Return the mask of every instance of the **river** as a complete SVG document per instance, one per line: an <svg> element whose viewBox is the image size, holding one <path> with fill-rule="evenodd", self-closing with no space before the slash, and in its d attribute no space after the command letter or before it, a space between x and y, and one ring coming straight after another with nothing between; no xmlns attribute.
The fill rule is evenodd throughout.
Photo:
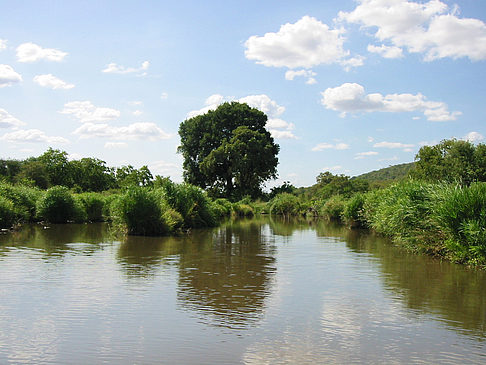
<svg viewBox="0 0 486 365"><path fill-rule="evenodd" d="M29 225L17 232L0 235L0 364L323 364L374 363L486 364L486 273L419 255L410 254L394 246L385 239L365 231L353 230L320 221L292 221L267 218L231 221L215 229L193 231L181 237L135 237L117 238L108 224L62 225Z"/></svg>

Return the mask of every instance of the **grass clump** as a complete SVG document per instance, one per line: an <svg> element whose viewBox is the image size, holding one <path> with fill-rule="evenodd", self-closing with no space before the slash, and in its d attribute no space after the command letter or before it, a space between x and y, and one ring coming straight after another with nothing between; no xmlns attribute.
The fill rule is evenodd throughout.
<svg viewBox="0 0 486 365"><path fill-rule="evenodd" d="M481 182L479 183L474 183L467 187L455 185L441 185L434 193L435 202L432 212L432 218L447 236L445 244L452 259L456 261L482 265L486 264L486 183Z"/></svg>
<svg viewBox="0 0 486 365"><path fill-rule="evenodd" d="M13 203L17 222L31 222L35 220L36 216L36 204L43 194L43 192L39 189L21 185L13 185L6 183L0 183L0 196L1 196L9 200Z"/></svg>
<svg viewBox="0 0 486 365"><path fill-rule="evenodd" d="M169 227L163 216L160 202L157 195L152 191L139 187L132 187L127 189L125 193L120 196L113 202L112 209L112 213L115 221L125 224L127 228L128 234L135 235L162 235L169 232Z"/></svg>
<svg viewBox="0 0 486 365"><path fill-rule="evenodd" d="M11 228L14 224L16 221L16 211L15 211L13 202L7 199L2 196L0 196L0 228L4 229L7 228Z"/></svg>
<svg viewBox="0 0 486 365"><path fill-rule="evenodd" d="M341 214L341 218L343 222L352 227L362 227L366 224L363 215L363 208L365 200L364 194L359 193L352 196L349 200L345 202L344 208Z"/></svg>
<svg viewBox="0 0 486 365"><path fill-rule="evenodd" d="M37 203L37 218L52 223L66 223L71 221L78 222L82 222L86 220L86 213L81 202L73 197L67 188L62 186L56 186L49 189L41 199Z"/></svg>
<svg viewBox="0 0 486 365"><path fill-rule="evenodd" d="M333 220L340 221L344 210L346 202L345 198L340 195L334 195L327 200L324 204L320 210L319 214L329 220Z"/></svg>
<svg viewBox="0 0 486 365"><path fill-rule="evenodd" d="M86 213L86 217L88 221L93 222L99 222L104 221L105 201L104 196L98 193L85 193L77 195L77 198L81 203Z"/></svg>
<svg viewBox="0 0 486 365"><path fill-rule="evenodd" d="M288 216L291 215L301 215L305 213L305 209L301 203L300 199L296 196L288 193L282 193L277 195L269 202L270 206L270 214L275 214Z"/></svg>

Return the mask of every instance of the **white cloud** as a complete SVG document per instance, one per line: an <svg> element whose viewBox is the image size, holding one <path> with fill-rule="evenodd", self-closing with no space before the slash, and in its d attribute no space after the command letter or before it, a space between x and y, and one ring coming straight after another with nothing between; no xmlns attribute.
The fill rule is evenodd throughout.
<svg viewBox="0 0 486 365"><path fill-rule="evenodd" d="M107 73L122 74L139 73L139 75L146 75L146 71L147 71L150 65L150 61L144 61L139 68L126 67L121 65L117 65L116 63L112 63L108 64L106 68L102 70L102 72Z"/></svg>
<svg viewBox="0 0 486 365"><path fill-rule="evenodd" d="M254 60L259 64L271 67L304 68L309 68L323 64L344 63L350 52L343 49L343 45L345 38L343 37L344 29L330 29L329 26L310 16L304 16L294 24L288 23L281 26L278 32L271 32L267 33L263 36L251 36L245 43L246 48L245 53L246 58Z"/></svg>
<svg viewBox="0 0 486 365"><path fill-rule="evenodd" d="M334 165L336 166L326 167L322 168L322 171L337 172L342 171L342 166L338 165Z"/></svg>
<svg viewBox="0 0 486 365"><path fill-rule="evenodd" d="M370 143L374 141L374 138L370 136L368 136L367 141Z"/></svg>
<svg viewBox="0 0 486 365"><path fill-rule="evenodd" d="M3 135L0 139L8 142L19 143L43 143L64 144L69 142L68 140L62 137L58 136L47 136L44 132L37 129L30 129L28 130L19 130Z"/></svg>
<svg viewBox="0 0 486 365"><path fill-rule="evenodd" d="M1 51L7 48L7 40L3 39L0 39L0 51Z"/></svg>
<svg viewBox="0 0 486 365"><path fill-rule="evenodd" d="M92 138L93 137L106 138L114 140L142 140L153 141L171 138L171 136L165 132L154 123L146 122L140 122L138 123L133 123L129 125L119 127L106 124L85 123L73 132L73 134L77 135L82 139Z"/></svg>
<svg viewBox="0 0 486 365"><path fill-rule="evenodd" d="M348 144L342 143L333 144L325 143L321 143L312 148L312 151L321 151L326 149L330 149L341 150L349 149L350 146Z"/></svg>
<svg viewBox="0 0 486 365"><path fill-rule="evenodd" d="M22 81L22 79L21 75L14 71L14 70L11 66L4 64L0 64L0 88L13 85L14 84Z"/></svg>
<svg viewBox="0 0 486 365"><path fill-rule="evenodd" d="M400 47L392 46L387 46L382 44L381 46L370 45L369 44L367 48L368 52L380 54L382 57L387 58L393 59L396 58L402 58L403 56L403 51Z"/></svg>
<svg viewBox="0 0 486 365"><path fill-rule="evenodd" d="M129 145L125 142L106 142L104 146L104 148L109 149L114 149L125 148Z"/></svg>
<svg viewBox="0 0 486 365"><path fill-rule="evenodd" d="M149 164L149 169L155 174L165 176L163 175L179 174L182 172L181 169L181 165L160 160L161 161L155 161Z"/></svg>
<svg viewBox="0 0 486 365"><path fill-rule="evenodd" d="M162 93L160 98L163 100L169 99L168 98L168 93L166 92L164 92Z"/></svg>
<svg viewBox="0 0 486 365"><path fill-rule="evenodd" d="M135 116L141 116L143 113L144 112L140 110L136 110L131 113Z"/></svg>
<svg viewBox="0 0 486 365"><path fill-rule="evenodd" d="M484 136L477 132L473 131L474 132L469 132L465 137L464 135L463 139L473 143L478 143L484 140Z"/></svg>
<svg viewBox="0 0 486 365"><path fill-rule="evenodd" d="M74 102L69 102L64 105L64 109L59 112L65 114L70 114L77 118L81 123L101 122L118 118L120 115L120 111L111 108L101 107L96 107L89 101L72 101Z"/></svg>
<svg viewBox="0 0 486 365"><path fill-rule="evenodd" d="M210 110L214 110L221 104L225 102L236 101L248 104L250 107L255 108L265 113L268 118L266 126L268 130L275 139L294 139L298 138L291 131L295 128L294 124L290 123L278 118L285 111L285 107L280 105L265 94L257 95L251 95L235 100L235 97L225 97L219 94L213 94L206 99L205 104L206 106L201 109L189 112L186 118L191 118L206 113Z"/></svg>
<svg viewBox="0 0 486 365"><path fill-rule="evenodd" d="M58 62L62 61L68 54L68 53L56 49L48 48L43 48L33 43L29 42L30 43L24 43L17 47L16 52L18 62L35 62L40 60L44 60Z"/></svg>
<svg viewBox="0 0 486 365"><path fill-rule="evenodd" d="M358 5L352 12L340 12L338 18L347 22L359 24L367 28L376 29L374 36L380 41L388 41L395 47L405 48L412 53L423 53L426 61L449 57L454 59L463 57L467 57L473 61L486 59L486 24L478 19L456 17L457 8L449 9L448 5L438 0L433 0L421 3L405 0L358 0Z"/></svg>
<svg viewBox="0 0 486 365"><path fill-rule="evenodd" d="M384 142L375 143L372 147L379 148L400 149L408 149L414 147L414 145L412 144L405 144L397 142L390 142L382 141Z"/></svg>
<svg viewBox="0 0 486 365"><path fill-rule="evenodd" d="M415 95L411 94L391 94L383 96L379 93L365 94L364 86L354 83L346 83L334 88L329 88L321 93L322 97L321 102L326 108L341 112L344 117L346 113L369 112L423 112L429 121L448 121L455 120L462 112L448 112L446 104L442 102L428 101L425 96L419 93Z"/></svg>
<svg viewBox="0 0 486 365"><path fill-rule="evenodd" d="M295 79L295 77L302 77L307 78L306 83L307 84L313 84L317 83L316 79L313 77L317 74L311 70L307 70L301 69L302 70L293 71L295 70L290 70L286 71L285 75L285 79L291 81Z"/></svg>
<svg viewBox="0 0 486 365"><path fill-rule="evenodd" d="M27 124L14 117L10 114L4 109L0 108L0 128L12 128L16 129L21 126Z"/></svg>
<svg viewBox="0 0 486 365"><path fill-rule="evenodd" d="M38 75L34 77L33 81L40 85L40 86L49 88L54 89L65 89L65 90L74 88L76 86L73 84L71 84L64 81L56 77L51 74L45 74L43 75Z"/></svg>
<svg viewBox="0 0 486 365"><path fill-rule="evenodd" d="M374 151L366 151L368 152L364 152L356 153L356 154L354 159L363 159L368 156L373 156L378 155L378 152Z"/></svg>
<svg viewBox="0 0 486 365"><path fill-rule="evenodd" d="M143 104L143 102L141 101L132 101L128 102L129 105L138 106L144 105Z"/></svg>

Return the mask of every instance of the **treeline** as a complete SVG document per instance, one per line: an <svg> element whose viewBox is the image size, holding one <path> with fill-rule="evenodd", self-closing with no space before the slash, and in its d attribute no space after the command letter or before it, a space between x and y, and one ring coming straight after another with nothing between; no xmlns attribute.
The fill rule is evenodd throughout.
<svg viewBox="0 0 486 365"><path fill-rule="evenodd" d="M446 258L453 261L478 266L486 266L486 145L482 144L474 145L468 141L446 140L435 146L422 147L416 157L416 161L406 177L390 184L375 184L362 179L353 179L343 175L334 175L328 172L320 174L317 178L317 184L309 188L295 189L290 193L277 194L267 205L268 212L274 214L314 216L340 221L352 227L365 227L390 237L396 242L410 249Z"/></svg>
<svg viewBox="0 0 486 365"><path fill-rule="evenodd" d="M96 158L84 158L77 160L68 160L68 152L50 148L46 152L37 157L31 157L24 160L6 159L0 159L0 181L45 189L58 185L63 186L78 192L99 192L131 186L150 186L158 177L154 177L146 165L138 169L130 165L118 167L108 167L106 162Z"/></svg>

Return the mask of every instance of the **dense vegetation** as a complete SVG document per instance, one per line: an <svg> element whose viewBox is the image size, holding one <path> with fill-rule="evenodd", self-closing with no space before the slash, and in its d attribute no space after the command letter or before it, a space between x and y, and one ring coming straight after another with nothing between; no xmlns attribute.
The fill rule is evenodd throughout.
<svg viewBox="0 0 486 365"><path fill-rule="evenodd" d="M375 182L379 183L386 182L390 181L395 182L404 178L408 176L410 172L414 167L416 163L413 162L409 163L405 163L391 166L359 175L355 178L365 180L371 183Z"/></svg>

